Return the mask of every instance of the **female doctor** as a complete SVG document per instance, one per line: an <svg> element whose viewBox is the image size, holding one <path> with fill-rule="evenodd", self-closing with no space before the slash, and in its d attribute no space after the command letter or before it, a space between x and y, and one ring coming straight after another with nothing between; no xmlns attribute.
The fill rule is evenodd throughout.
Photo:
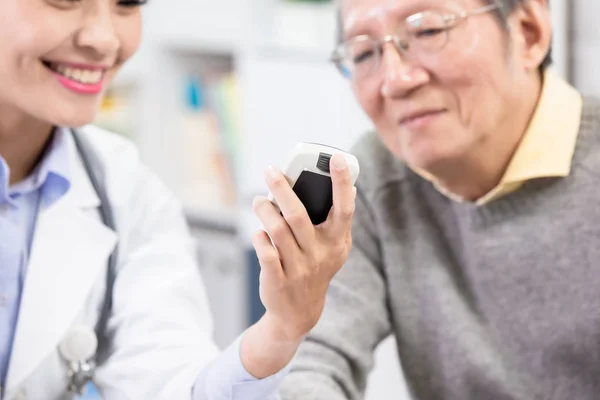
<svg viewBox="0 0 600 400"><path fill-rule="evenodd" d="M103 91L122 65L137 51L141 28L140 7L145 0L1 0L0 5L0 205L0 383L2 398L52 400L73 397L90 375L105 399L228 399L232 400L273 399L299 344L320 317L328 284L348 255L354 199L348 171L342 160L333 157L334 206L326 223L314 228L301 204L277 169L267 169L266 182L281 208L283 217L266 198L256 198L253 208L266 227L253 240L262 267L260 296L267 310L263 318L220 355L211 339L211 319L184 219L178 203L153 174L141 164L132 145L117 136L85 125L94 120Z"/></svg>

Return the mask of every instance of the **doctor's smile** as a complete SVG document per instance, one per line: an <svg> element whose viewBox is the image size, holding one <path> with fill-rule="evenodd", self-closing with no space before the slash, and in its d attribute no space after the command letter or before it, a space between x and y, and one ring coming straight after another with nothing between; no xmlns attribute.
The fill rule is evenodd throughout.
<svg viewBox="0 0 600 400"><path fill-rule="evenodd" d="M43 65L56 77L59 83L69 90L82 94L98 94L102 92L106 83L105 78L108 67L80 64L42 61Z"/></svg>

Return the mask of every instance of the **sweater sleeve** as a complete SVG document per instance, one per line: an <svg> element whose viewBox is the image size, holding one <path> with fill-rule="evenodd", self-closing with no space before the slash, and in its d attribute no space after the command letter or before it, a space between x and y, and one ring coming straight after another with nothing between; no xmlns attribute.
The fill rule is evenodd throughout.
<svg viewBox="0 0 600 400"><path fill-rule="evenodd" d="M354 400L363 398L366 387L367 377L374 364L374 351L378 344L389 334L391 330L386 300L386 289L385 282L381 269L380 250L374 227L375 223L366 205L363 195L359 187L357 194L356 209L353 226L353 246L346 263L333 280L328 291L324 312L319 322L301 346L290 372L281 389L282 400Z"/></svg>

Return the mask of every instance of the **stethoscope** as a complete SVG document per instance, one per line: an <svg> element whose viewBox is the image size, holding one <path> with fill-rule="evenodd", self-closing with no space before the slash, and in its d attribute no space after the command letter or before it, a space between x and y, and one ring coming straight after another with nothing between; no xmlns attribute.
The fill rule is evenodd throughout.
<svg viewBox="0 0 600 400"><path fill-rule="evenodd" d="M67 389L68 395L75 397L84 393L89 383L93 382L96 367L102 362L108 347L108 338L106 332L108 320L112 309L112 294L116 273L117 247L109 257L106 278L106 288L104 300L99 318L94 329L86 326L75 326L67 334L59 346L59 352L67 368ZM115 223L113 214L108 200L101 168L101 164L91 146L85 137L75 129L70 129L77 149L87 174L100 201L99 210L102 222L109 228L115 230Z"/></svg>

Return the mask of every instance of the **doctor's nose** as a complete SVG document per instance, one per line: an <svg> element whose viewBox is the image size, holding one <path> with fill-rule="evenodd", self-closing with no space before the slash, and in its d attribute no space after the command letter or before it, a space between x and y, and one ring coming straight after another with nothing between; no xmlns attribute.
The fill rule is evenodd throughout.
<svg viewBox="0 0 600 400"><path fill-rule="evenodd" d="M380 71L383 75L383 81L381 87L381 93L383 97L402 97L429 81L429 75L424 69L417 66L407 60L405 55L392 43L387 43L382 55Z"/></svg>
<svg viewBox="0 0 600 400"><path fill-rule="evenodd" d="M80 48L86 49L97 59L114 59L120 47L120 40L114 22L114 12L111 8L110 2L94 2L97 4L87 12L83 24L76 37L76 45Z"/></svg>

